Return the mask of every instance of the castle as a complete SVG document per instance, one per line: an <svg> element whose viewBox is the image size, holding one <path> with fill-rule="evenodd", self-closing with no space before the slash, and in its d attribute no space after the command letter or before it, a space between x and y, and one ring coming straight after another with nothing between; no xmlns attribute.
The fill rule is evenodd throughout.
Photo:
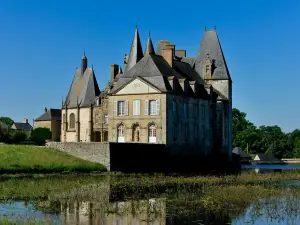
<svg viewBox="0 0 300 225"><path fill-rule="evenodd" d="M149 34L144 53L141 44L138 29L136 27L129 55L125 54L123 70L120 65L112 64L110 70L110 81L104 90L100 90L97 81L93 68L88 68L88 60L85 53L81 60L81 67L76 70L70 89L62 104L61 142L130 142L156 144L163 144L175 152L192 149L202 154L208 154L217 151L227 154L231 159L232 143L232 82L223 53L216 30L205 30L197 56L187 58L185 50L178 50L167 40L160 40L155 51Z"/></svg>

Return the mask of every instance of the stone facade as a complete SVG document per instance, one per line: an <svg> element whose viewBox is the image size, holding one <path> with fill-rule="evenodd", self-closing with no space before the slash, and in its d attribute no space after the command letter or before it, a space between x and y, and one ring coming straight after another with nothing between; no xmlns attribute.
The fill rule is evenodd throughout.
<svg viewBox="0 0 300 225"><path fill-rule="evenodd" d="M52 137L51 140L54 141L60 141L61 129L61 122L56 120L52 120L48 121L35 121L34 125L34 129L39 128L49 128L52 133Z"/></svg>
<svg viewBox="0 0 300 225"><path fill-rule="evenodd" d="M109 172L110 169L110 156L109 143L95 143L97 142L89 143L75 143L69 142L65 143L59 142L49 142L45 145L47 146L64 152L79 158L89 161L102 164L106 167Z"/></svg>
<svg viewBox="0 0 300 225"><path fill-rule="evenodd" d="M73 82L66 98L62 105L61 142L123 142L159 144L165 144L172 152L193 151L206 155L216 152L227 154L231 160L231 146L232 138L231 131L232 83L219 41L216 32L212 30L206 30L197 57L186 57L186 51L182 50L181 54L176 54L175 46L168 41L159 41L157 50L155 54L150 35L148 39L145 53L142 52L138 30L136 29L129 56L125 55L124 60L124 73L119 65L111 64L110 81L103 91L99 89L93 68L88 68L86 55L82 56L81 68L77 69Z"/></svg>

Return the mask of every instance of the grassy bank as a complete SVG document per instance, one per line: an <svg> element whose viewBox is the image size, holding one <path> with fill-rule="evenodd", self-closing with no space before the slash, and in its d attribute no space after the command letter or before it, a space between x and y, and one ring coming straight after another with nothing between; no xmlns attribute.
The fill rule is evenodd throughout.
<svg viewBox="0 0 300 225"><path fill-rule="evenodd" d="M72 156L54 149L42 147L35 146L17 145L0 145L0 174L9 173L55 173L68 171L69 172L81 172L102 171L106 171L106 169L103 165L86 161L81 159L76 158Z"/></svg>

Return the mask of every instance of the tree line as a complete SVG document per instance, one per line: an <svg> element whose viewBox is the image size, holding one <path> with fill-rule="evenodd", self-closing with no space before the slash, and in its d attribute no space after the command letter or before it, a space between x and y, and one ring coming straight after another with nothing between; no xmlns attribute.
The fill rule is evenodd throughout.
<svg viewBox="0 0 300 225"><path fill-rule="evenodd" d="M284 158L300 158L300 130L296 129L289 133L284 133L278 125L270 126L256 126L246 118L246 113L242 112L235 108L232 108L232 127L233 147L241 147L242 149L250 154L265 153L270 153L279 159Z"/></svg>

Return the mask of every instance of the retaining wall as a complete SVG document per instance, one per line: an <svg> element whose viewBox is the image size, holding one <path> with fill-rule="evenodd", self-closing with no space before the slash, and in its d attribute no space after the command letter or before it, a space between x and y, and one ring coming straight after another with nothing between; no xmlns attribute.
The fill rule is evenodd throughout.
<svg viewBox="0 0 300 225"><path fill-rule="evenodd" d="M109 143L91 142L92 143L72 142L49 142L45 145L47 146L62 151L79 158L89 161L99 163L103 165L107 168L108 171L110 171L110 154Z"/></svg>

